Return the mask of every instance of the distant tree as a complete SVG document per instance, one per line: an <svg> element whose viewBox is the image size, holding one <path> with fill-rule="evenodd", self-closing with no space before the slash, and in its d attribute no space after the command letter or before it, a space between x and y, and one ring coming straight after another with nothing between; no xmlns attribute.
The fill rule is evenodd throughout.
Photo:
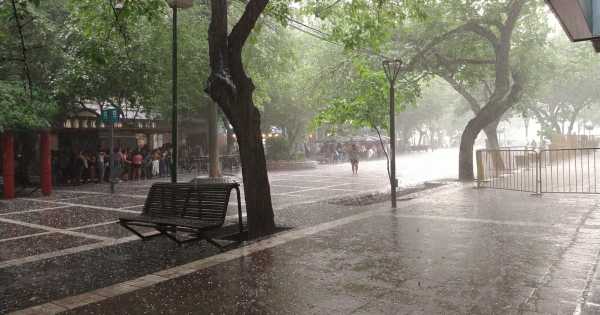
<svg viewBox="0 0 600 315"><path fill-rule="evenodd" d="M600 70L597 66L597 57L589 47L578 45L573 45L564 38L554 39L551 46L547 47L542 58L546 60L547 66L540 69L543 77L535 90L530 93L525 98L521 108L537 120L542 127L544 135L549 138L554 134L573 135L575 124L584 118L591 121L594 116L593 112L597 111L599 103L600 91L597 87L597 81L600 76Z"/></svg>
<svg viewBox="0 0 600 315"><path fill-rule="evenodd" d="M336 36L353 48L366 42L368 49L379 50L388 55L401 56L405 61L405 72L427 73L439 75L448 81L469 103L477 113L474 119L468 122L462 134L459 161L459 177L463 180L473 180L473 145L478 134L488 126L499 121L504 113L520 99L528 73L521 70L528 67L513 57L517 54L525 54L528 48L541 44L547 31L544 22L545 11L541 3L522 0L503 0L479 2L452 0L448 1L427 1L426 5L415 1L415 6L409 6L416 14L408 14L405 7L390 7L389 12L383 15L369 15L367 4L361 7L341 6L355 12L347 16L329 18ZM479 92L486 80L488 84L488 97L482 102L472 95L474 87ZM395 16L411 16L405 23L395 23ZM492 141L497 138L494 130L489 130ZM391 39L392 44L386 44L386 38ZM427 10L420 9L427 6Z"/></svg>

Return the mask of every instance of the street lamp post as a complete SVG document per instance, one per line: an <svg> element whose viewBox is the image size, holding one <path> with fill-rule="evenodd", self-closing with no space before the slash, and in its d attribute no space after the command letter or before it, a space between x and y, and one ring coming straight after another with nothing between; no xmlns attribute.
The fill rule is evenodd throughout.
<svg viewBox="0 0 600 315"><path fill-rule="evenodd" d="M395 84L398 76L401 69L402 63L401 59L383 60L383 67L387 78L390 85L389 90L390 105L389 110L389 115L390 123L389 127L390 147L390 175L391 197L391 203L393 208L397 208L396 191L398 184L396 177L396 159L395 155L396 151L395 117Z"/></svg>
<svg viewBox="0 0 600 315"><path fill-rule="evenodd" d="M166 0L168 4L172 9L172 87L172 131L171 129L172 136L171 175L171 183L177 183L177 170L178 148L177 115L178 117L177 90L178 89L177 82L177 47L177 13L179 8L183 9L191 7L193 5L192 0Z"/></svg>

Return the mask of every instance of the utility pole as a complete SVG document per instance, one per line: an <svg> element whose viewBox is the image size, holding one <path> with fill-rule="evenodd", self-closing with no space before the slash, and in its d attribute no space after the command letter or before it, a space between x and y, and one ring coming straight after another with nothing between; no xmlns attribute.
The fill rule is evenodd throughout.
<svg viewBox="0 0 600 315"><path fill-rule="evenodd" d="M178 132L177 128L178 110L178 101L177 96L178 90L177 67L177 58L178 60L177 52L178 48L177 41L177 22L178 24L177 15L179 8L183 9L190 8L193 4L193 0L165 0L172 9L172 130L171 132L172 136L171 145L172 143L171 166L171 182L176 184L177 180L178 143Z"/></svg>
<svg viewBox="0 0 600 315"><path fill-rule="evenodd" d="M389 114L390 123L389 121L390 153L390 174L391 200L392 208L397 208L396 189L398 185L398 182L396 178L396 143L395 120L395 84L403 62L399 59L394 59L392 60L385 60L383 63L383 67L387 78L390 85L389 90L390 103Z"/></svg>
<svg viewBox="0 0 600 315"><path fill-rule="evenodd" d="M177 118L178 114L177 105L177 87L177 49L177 6L172 6L172 32L173 30L172 39L172 108L172 148L171 161L172 159L171 168L171 183L177 183L177 175L178 141Z"/></svg>
<svg viewBox="0 0 600 315"><path fill-rule="evenodd" d="M110 147L109 151L110 161L110 190L111 194L114 194L115 190L115 176L114 178L115 172L115 160L114 139L114 122L113 122L109 125L111 125L110 130Z"/></svg>

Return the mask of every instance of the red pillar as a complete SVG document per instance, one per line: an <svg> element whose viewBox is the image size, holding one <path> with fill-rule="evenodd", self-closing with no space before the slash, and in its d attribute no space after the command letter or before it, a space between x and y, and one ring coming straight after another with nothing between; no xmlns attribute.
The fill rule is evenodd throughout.
<svg viewBox="0 0 600 315"><path fill-rule="evenodd" d="M50 195L52 191L52 183L51 160L50 139L50 135L48 131L43 131L40 135L40 164L41 162L40 171L41 189L44 196Z"/></svg>
<svg viewBox="0 0 600 315"><path fill-rule="evenodd" d="M3 179L4 183L3 192L5 199L11 199L15 198L15 171L14 148L14 136L10 133L6 132L2 134L3 164Z"/></svg>

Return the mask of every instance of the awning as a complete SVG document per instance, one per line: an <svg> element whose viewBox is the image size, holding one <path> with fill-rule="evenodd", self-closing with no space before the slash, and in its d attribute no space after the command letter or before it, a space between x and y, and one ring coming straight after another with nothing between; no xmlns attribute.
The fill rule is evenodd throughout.
<svg viewBox="0 0 600 315"><path fill-rule="evenodd" d="M600 0L545 0L561 24L565 32L571 40L576 42L581 41L591 41L597 52L600 52Z"/></svg>

